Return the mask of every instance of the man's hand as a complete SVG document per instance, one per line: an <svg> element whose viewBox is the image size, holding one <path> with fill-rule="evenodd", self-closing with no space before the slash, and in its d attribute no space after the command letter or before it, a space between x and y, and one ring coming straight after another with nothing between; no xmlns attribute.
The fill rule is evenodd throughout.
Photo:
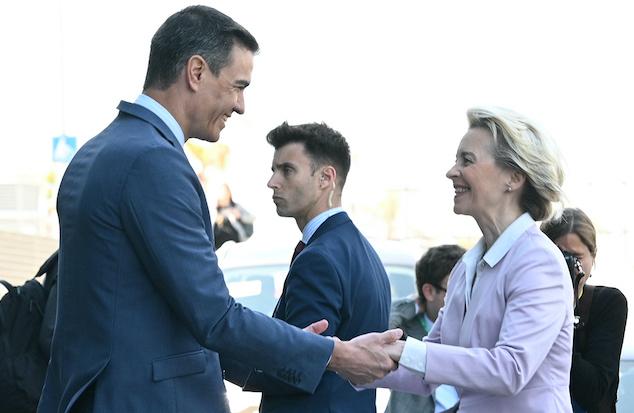
<svg viewBox="0 0 634 413"><path fill-rule="evenodd" d="M328 326L328 322L325 318L321 320L313 323L303 329L305 331L316 334L320 334L327 330Z"/></svg>
<svg viewBox="0 0 634 413"><path fill-rule="evenodd" d="M401 329L394 329L379 333L370 333L359 336L349 341L341 341L335 337L335 344L332 356L327 368L336 372L354 384L366 384L383 377L391 371L396 369L397 365L391 358L387 350L392 345L401 337L402 333ZM397 349L390 349L396 356Z"/></svg>

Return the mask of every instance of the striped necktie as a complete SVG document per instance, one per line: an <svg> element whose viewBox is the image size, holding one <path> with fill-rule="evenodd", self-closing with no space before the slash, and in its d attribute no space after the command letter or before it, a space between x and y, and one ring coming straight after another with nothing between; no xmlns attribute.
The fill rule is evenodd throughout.
<svg viewBox="0 0 634 413"><path fill-rule="evenodd" d="M306 244L302 241L300 240L296 246L292 256L291 263L294 261L297 256L304 248Z"/></svg>

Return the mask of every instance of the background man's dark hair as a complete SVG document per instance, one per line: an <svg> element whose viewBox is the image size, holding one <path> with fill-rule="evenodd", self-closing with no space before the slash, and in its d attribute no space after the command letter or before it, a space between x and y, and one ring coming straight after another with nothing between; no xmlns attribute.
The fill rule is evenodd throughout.
<svg viewBox="0 0 634 413"><path fill-rule="evenodd" d="M338 187L343 188L351 163L349 146L344 138L340 133L329 127L324 123L313 123L297 125L289 125L286 121L283 124L270 131L267 136L267 142L277 149L291 143L301 143L312 162L312 173L314 173L319 166L330 164L336 169L337 173Z"/></svg>
<svg viewBox="0 0 634 413"><path fill-rule="evenodd" d="M259 46L255 38L244 28L229 17L212 8L204 6L190 6L170 16L157 31L152 39L148 67L144 86L144 90L151 88L157 88L163 90L173 84L191 56L198 55L203 57L214 75L218 75L221 69L230 64L230 56L233 46L236 42L254 53L258 52Z"/></svg>
<svg viewBox="0 0 634 413"><path fill-rule="evenodd" d="M451 271L457 262L462 256L466 250L460 246L451 244L452 245L443 245L430 248L420 259L416 264L415 270L417 291L422 302L426 301L422 291L423 284L427 283L437 287L442 287L442 281Z"/></svg>

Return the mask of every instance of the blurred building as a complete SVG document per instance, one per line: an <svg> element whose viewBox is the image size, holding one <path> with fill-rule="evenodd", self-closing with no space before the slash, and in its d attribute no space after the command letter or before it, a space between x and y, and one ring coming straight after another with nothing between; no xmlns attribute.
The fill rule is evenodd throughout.
<svg viewBox="0 0 634 413"><path fill-rule="evenodd" d="M33 277L45 259L49 257L58 247L58 241L52 238L41 236L20 234L12 232L0 231L0 279L3 279L15 285L20 285L27 279Z"/></svg>
<svg viewBox="0 0 634 413"><path fill-rule="evenodd" d="M25 280L33 276L45 259L57 249L58 243L55 229L51 225L52 218L48 215L48 204L45 192L41 185L25 183L16 183L14 184L0 184L0 279L4 279L14 284L20 284Z"/></svg>

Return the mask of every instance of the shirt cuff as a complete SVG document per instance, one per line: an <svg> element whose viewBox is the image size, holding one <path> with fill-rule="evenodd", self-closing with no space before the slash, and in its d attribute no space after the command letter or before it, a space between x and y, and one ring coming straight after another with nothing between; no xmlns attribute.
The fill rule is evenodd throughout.
<svg viewBox="0 0 634 413"><path fill-rule="evenodd" d="M411 370L421 374L424 376L426 371L426 361L427 347L426 343L411 337L408 337L400 358L399 364Z"/></svg>

